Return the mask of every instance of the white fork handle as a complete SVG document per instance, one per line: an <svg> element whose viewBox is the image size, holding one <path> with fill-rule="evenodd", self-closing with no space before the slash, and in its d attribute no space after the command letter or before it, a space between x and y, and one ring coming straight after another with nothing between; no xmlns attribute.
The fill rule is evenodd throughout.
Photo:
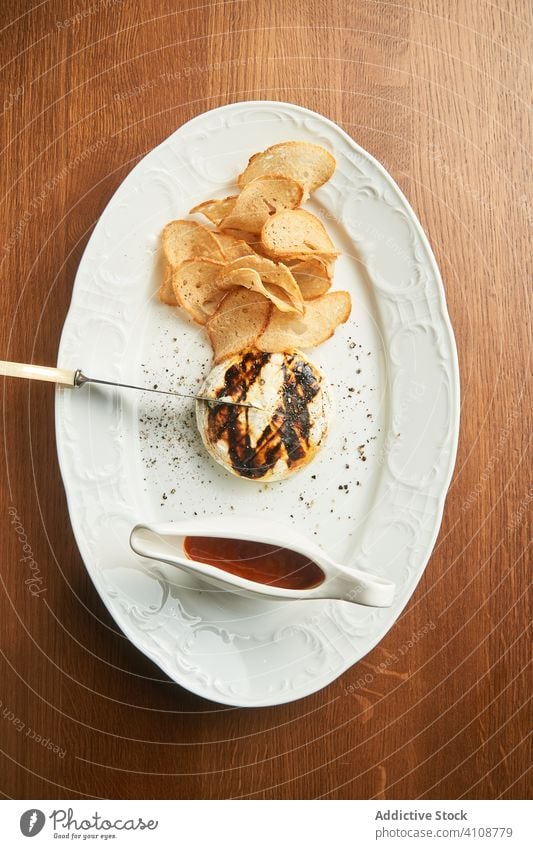
<svg viewBox="0 0 533 849"><path fill-rule="evenodd" d="M67 386L76 386L76 371L62 369L51 367L47 367L30 364L26 364L4 361L0 361L0 375L34 380L51 382Z"/></svg>

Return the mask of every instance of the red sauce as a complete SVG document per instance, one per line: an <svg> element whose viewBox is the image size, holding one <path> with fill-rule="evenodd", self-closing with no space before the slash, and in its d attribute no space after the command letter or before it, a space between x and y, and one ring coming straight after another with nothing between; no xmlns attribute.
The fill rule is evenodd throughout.
<svg viewBox="0 0 533 849"><path fill-rule="evenodd" d="M321 584L324 579L324 573L317 564L302 555L290 550L259 542L211 537L188 537L184 541L184 551L190 559L211 565L242 578L259 583L286 589L311 589Z"/></svg>

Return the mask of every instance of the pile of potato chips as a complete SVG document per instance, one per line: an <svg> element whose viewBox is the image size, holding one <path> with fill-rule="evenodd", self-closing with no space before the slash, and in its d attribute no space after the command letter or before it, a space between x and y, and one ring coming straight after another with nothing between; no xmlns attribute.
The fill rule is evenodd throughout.
<svg viewBox="0 0 533 849"><path fill-rule="evenodd" d="M346 291L330 291L335 260L339 254L320 220L300 206L312 192L330 178L336 166L334 156L319 146L304 142L290 141L275 145L251 157L245 171L238 177L239 194L203 202L189 211L205 215L215 230L192 220L171 221L163 230L162 241L165 269L159 295L164 303L182 308L197 322L206 327L217 363L246 349L274 352L313 347L328 339L350 314L352 300Z"/></svg>

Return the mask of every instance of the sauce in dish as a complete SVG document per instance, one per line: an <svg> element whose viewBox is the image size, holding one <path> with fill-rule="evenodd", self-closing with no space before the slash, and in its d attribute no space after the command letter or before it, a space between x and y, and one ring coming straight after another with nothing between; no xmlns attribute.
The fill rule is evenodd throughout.
<svg viewBox="0 0 533 849"><path fill-rule="evenodd" d="M318 565L305 556L290 550L261 542L211 537L193 537L187 536L184 541L184 553L192 560L211 565L239 577L255 582L285 589L301 590L317 587L324 581L324 574Z"/></svg>

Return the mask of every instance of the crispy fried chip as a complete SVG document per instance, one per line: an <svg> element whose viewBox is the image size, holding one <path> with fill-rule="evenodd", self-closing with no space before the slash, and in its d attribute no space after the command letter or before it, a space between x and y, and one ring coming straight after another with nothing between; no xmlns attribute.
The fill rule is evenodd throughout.
<svg viewBox="0 0 533 849"><path fill-rule="evenodd" d="M222 261L224 257L222 250L212 232L199 222L184 220L175 220L166 225L162 233L162 242L163 254L167 262L174 267L188 259L204 257Z"/></svg>
<svg viewBox="0 0 533 849"><path fill-rule="evenodd" d="M264 250L261 242L261 238L259 234L252 234L245 231L230 229L232 230L225 230L222 235L228 234L239 240L248 243L249 249L248 254L255 253L259 255L264 255Z"/></svg>
<svg viewBox="0 0 533 849"><path fill-rule="evenodd" d="M220 199L212 199L204 202L194 207L190 210L190 214L197 213L202 214L218 228L221 220L229 214L234 207L237 196L235 195Z"/></svg>
<svg viewBox="0 0 533 849"><path fill-rule="evenodd" d="M166 225L161 235L164 268L163 277L159 292L159 297L162 302L173 306L177 304L171 279L175 268L188 259L205 257L220 261L224 261L224 254L214 235L205 227L197 222L184 220L175 220Z"/></svg>
<svg viewBox="0 0 533 849"><path fill-rule="evenodd" d="M283 312L290 312L300 314L303 312L303 304L295 303L293 298L281 287L267 282L264 284L258 272L250 268L237 268L223 274L221 281L221 287L224 289L230 289L236 286L240 286L254 292L260 293L273 303L276 308Z"/></svg>
<svg viewBox="0 0 533 849"><path fill-rule="evenodd" d="M174 293L172 282L173 267L164 259L164 266L162 280L159 290L159 298L162 303L171 306L176 306L177 302Z"/></svg>
<svg viewBox="0 0 533 849"><path fill-rule="evenodd" d="M305 301L312 300L326 293L331 286L331 274L327 264L323 260L315 258L311 258L303 261L299 261L294 264L289 266L292 274L299 286L303 297Z"/></svg>
<svg viewBox="0 0 533 849"><path fill-rule="evenodd" d="M176 302L188 312L198 324L205 324L210 315L214 313L224 293L218 285L218 279L224 264L207 258L196 258L182 262L172 273L172 284Z"/></svg>
<svg viewBox="0 0 533 849"><path fill-rule="evenodd" d="M218 225L221 230L227 229L242 230L252 234L259 234L268 218L275 213L284 209L293 209L300 205L303 195L303 187L290 177L275 175L267 175L253 180L246 184L237 198L229 214L220 221Z"/></svg>
<svg viewBox="0 0 533 849"><path fill-rule="evenodd" d="M304 316L300 317L294 315L273 310L267 327L254 344L261 350L267 352L280 352L297 348L307 348L317 346L332 336L337 327L348 319L351 309L351 299L349 293L342 291L334 291L306 303Z"/></svg>
<svg viewBox="0 0 533 849"><path fill-rule="evenodd" d="M216 311L207 322L206 326L214 354L214 362L218 363L242 350L255 347L257 338L261 335L267 326L270 314L273 308L270 302L260 294L238 287L228 292L219 305Z"/></svg>
<svg viewBox="0 0 533 849"><path fill-rule="evenodd" d="M269 174L285 175L292 178L302 185L306 197L330 178L335 170L336 164L335 159L330 153L320 146L306 142L289 141L274 145L262 152L256 154L251 157L245 170L239 175L238 184L241 188L256 178Z"/></svg>
<svg viewBox="0 0 533 849"><path fill-rule="evenodd" d="M262 291L280 310L303 313L303 298L299 287L289 269L284 264L276 264L267 258L256 255L251 255L236 259L228 265L222 275L222 279L236 270L244 269L253 270L259 277L263 289L258 288L257 283L253 275L243 276L235 279L240 280L239 285L244 285L246 280L254 282L256 286L247 286L257 291Z"/></svg>
<svg viewBox="0 0 533 849"><path fill-rule="evenodd" d="M299 262L314 259L318 260L324 263L328 270L328 275L331 279L333 276L334 265L336 260L340 254L340 252L336 252L334 253L316 250L310 250L303 252L290 253L283 257L283 262L289 266L289 267Z"/></svg>
<svg viewBox="0 0 533 849"><path fill-rule="evenodd" d="M250 245L243 239L226 232L218 232L214 235L222 249L226 260L230 262L240 257L250 255L251 251Z"/></svg>
<svg viewBox="0 0 533 849"><path fill-rule="evenodd" d="M310 255L315 256L319 253L331 258L338 255L321 221L315 216L303 209L280 211L269 218L262 229L261 236L261 241L266 254L275 258L305 258Z"/></svg>

